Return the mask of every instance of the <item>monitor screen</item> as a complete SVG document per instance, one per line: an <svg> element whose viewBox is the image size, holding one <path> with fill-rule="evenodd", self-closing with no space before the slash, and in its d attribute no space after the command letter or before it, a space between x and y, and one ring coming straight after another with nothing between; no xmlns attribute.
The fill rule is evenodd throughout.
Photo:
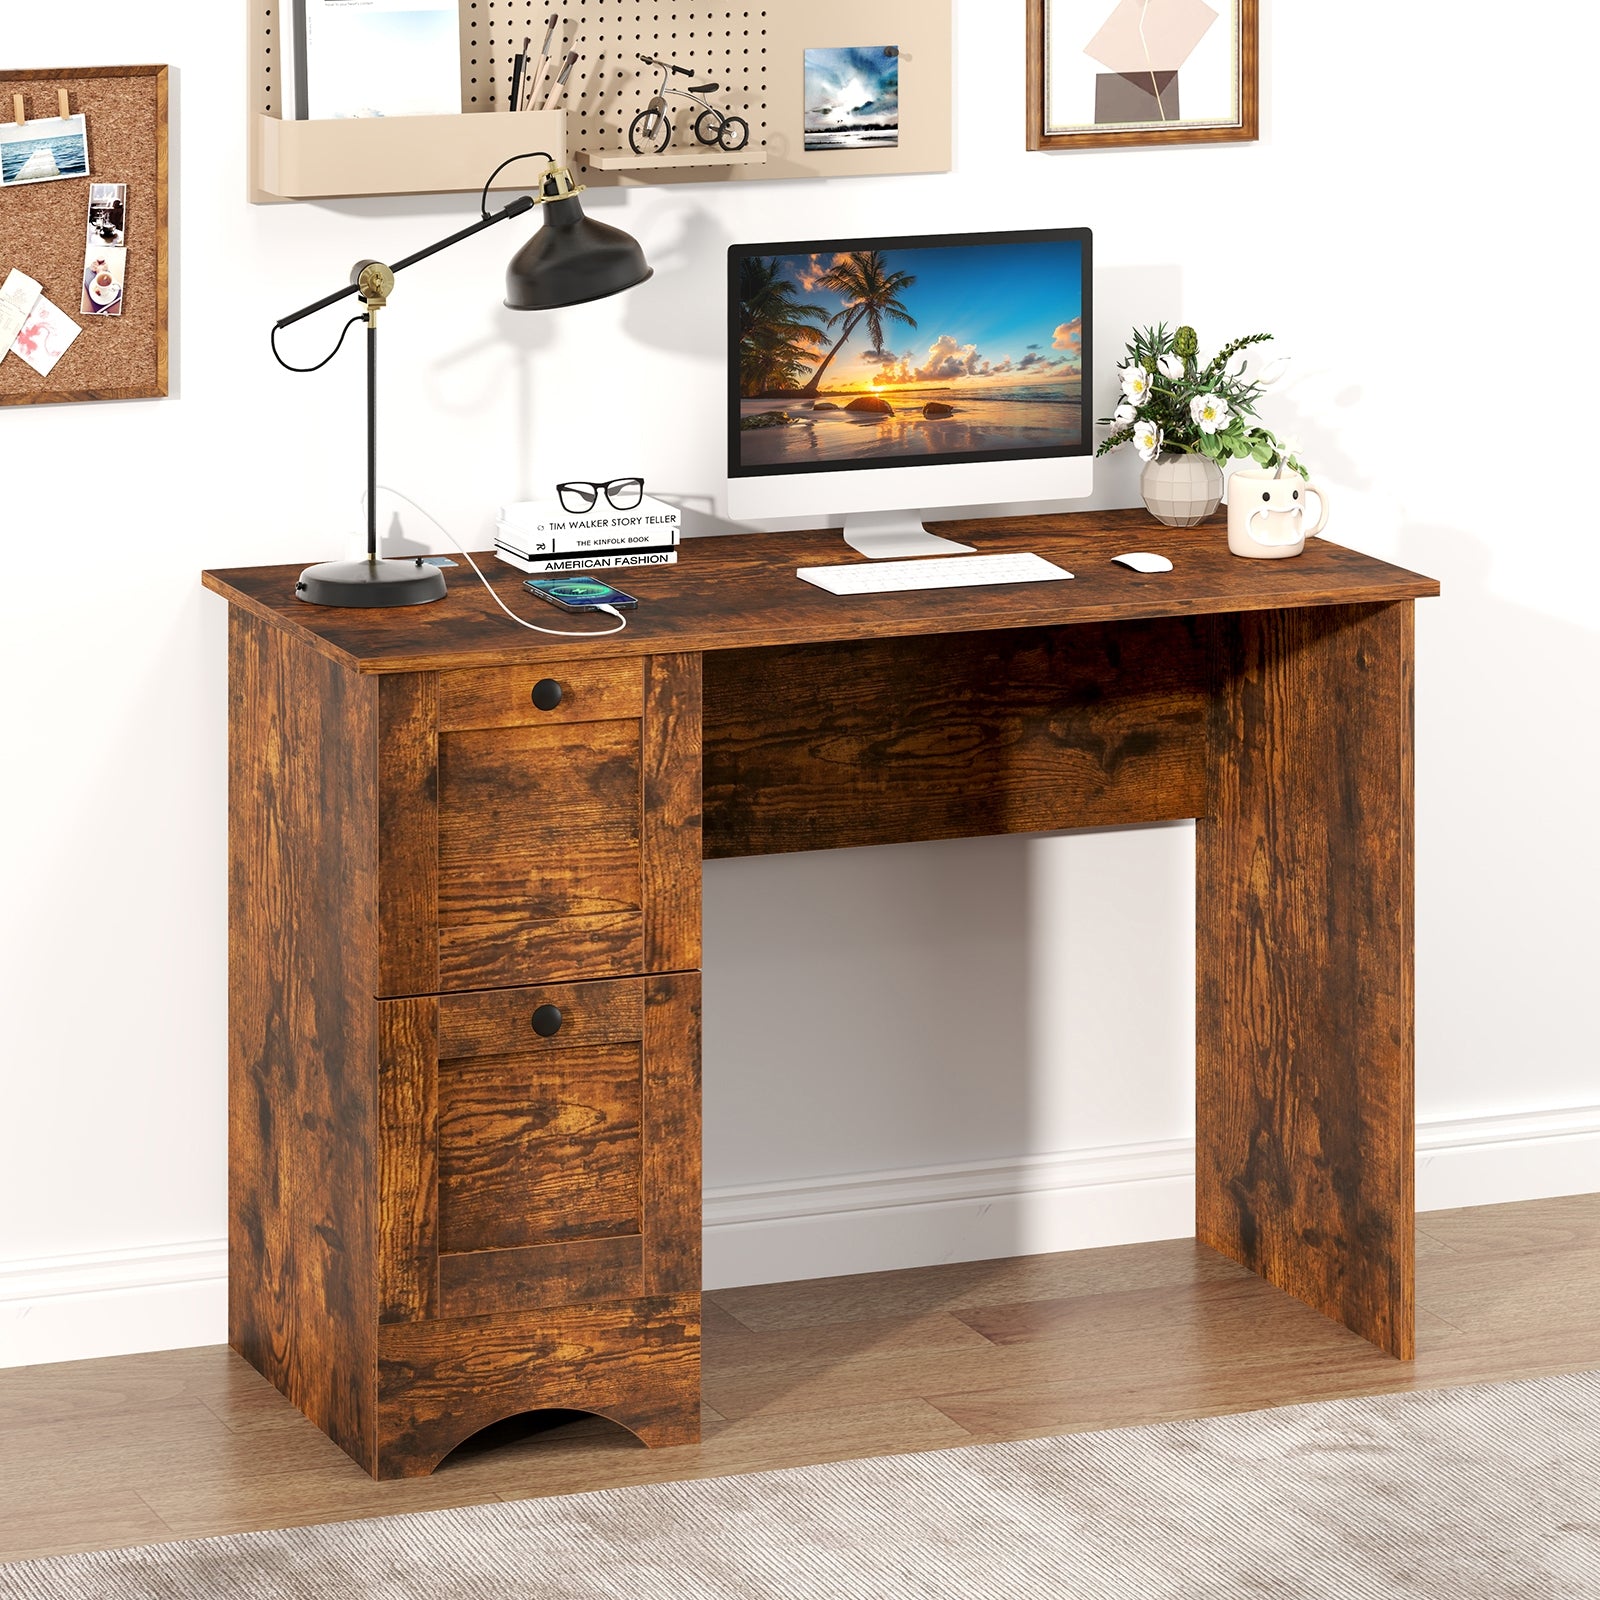
<svg viewBox="0 0 1600 1600"><path fill-rule="evenodd" d="M1020 232L739 246L730 250L730 477L744 477L1088 455L1093 447L1085 394L1090 365L1091 234L1085 228Z"/></svg>

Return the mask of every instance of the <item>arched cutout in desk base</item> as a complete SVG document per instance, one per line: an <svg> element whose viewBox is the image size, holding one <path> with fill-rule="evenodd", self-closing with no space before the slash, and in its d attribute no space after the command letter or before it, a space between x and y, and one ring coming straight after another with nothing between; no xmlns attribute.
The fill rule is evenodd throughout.
<svg viewBox="0 0 1600 1600"><path fill-rule="evenodd" d="M589 1409L571 1406L512 1409L468 1430L438 1458L430 1462L418 1459L402 1471L379 1473L381 1477L427 1476L452 1464L455 1456L501 1425L516 1422L520 1419L547 1419L542 1426L537 1424L524 1430L512 1430L503 1437L474 1448L472 1454L487 1454L501 1450L534 1434L570 1424L582 1418L595 1418L615 1425L638 1446L649 1449L699 1441L698 1426L693 1437L685 1439L676 1425L637 1417L632 1419L619 1407Z"/></svg>
<svg viewBox="0 0 1600 1600"><path fill-rule="evenodd" d="M588 1442L614 1450L638 1451L649 1448L630 1429L599 1412L588 1412L564 1408L543 1408L503 1416L468 1436L435 1465L435 1472L448 1471L486 1457L498 1457L535 1442L553 1443L579 1434Z"/></svg>
<svg viewBox="0 0 1600 1600"><path fill-rule="evenodd" d="M361 1463L379 1479L426 1476L458 1446L490 1425L525 1412L553 1409L587 1412L617 1423L652 1449L700 1440L700 1380L699 1299L697 1295L534 1312L476 1320L470 1329L451 1322L392 1324L380 1329L375 1460Z"/></svg>

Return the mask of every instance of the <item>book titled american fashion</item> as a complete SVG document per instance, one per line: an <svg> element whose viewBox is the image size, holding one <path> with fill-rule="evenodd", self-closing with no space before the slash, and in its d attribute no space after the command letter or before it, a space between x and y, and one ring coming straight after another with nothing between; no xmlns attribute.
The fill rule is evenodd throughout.
<svg viewBox="0 0 1600 1600"><path fill-rule="evenodd" d="M521 556L497 543L496 552L499 559L523 571L534 574L581 572L672 565L678 562L678 550L674 547L650 549L632 549L570 557L530 558Z"/></svg>
<svg viewBox="0 0 1600 1600"><path fill-rule="evenodd" d="M293 0L292 29L287 51L292 69L287 81L293 85L293 115L298 119L453 115L462 112L460 0Z"/></svg>

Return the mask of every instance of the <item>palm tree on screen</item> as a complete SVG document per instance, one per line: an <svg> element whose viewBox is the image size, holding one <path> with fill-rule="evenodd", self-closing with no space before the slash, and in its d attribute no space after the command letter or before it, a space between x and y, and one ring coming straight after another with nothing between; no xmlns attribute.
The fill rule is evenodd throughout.
<svg viewBox="0 0 1600 1600"><path fill-rule="evenodd" d="M918 324L898 296L917 282L914 275L890 270L886 256L881 251L859 251L840 256L818 281L820 286L842 296L848 303L828 320L830 326L843 325L841 335L808 381L802 393L816 395L826 370L857 328L865 322L875 350L882 351L886 319L915 328Z"/></svg>
<svg viewBox="0 0 1600 1600"><path fill-rule="evenodd" d="M824 341L828 313L825 307L797 302L797 285L783 277L779 260L751 256L740 262L740 312L739 337L741 394L751 398L777 390L795 390L806 368L816 359L817 349Z"/></svg>

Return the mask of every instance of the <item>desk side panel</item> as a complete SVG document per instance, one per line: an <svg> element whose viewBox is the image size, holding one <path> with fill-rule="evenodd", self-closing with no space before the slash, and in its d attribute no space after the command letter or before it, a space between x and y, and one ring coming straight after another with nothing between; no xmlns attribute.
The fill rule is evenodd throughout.
<svg viewBox="0 0 1600 1600"><path fill-rule="evenodd" d="M1402 604L1241 614L1217 619L1217 688L1212 729L1211 815L1198 824L1197 1231L1199 1238L1402 1359L1413 1356L1414 1205L1412 605Z"/></svg>
<svg viewBox="0 0 1600 1600"><path fill-rule="evenodd" d="M1197 816L1204 809L1209 625L1204 619L1179 618L707 654L704 661L705 855L713 858L1170 820Z"/></svg>
<svg viewBox="0 0 1600 1600"><path fill-rule="evenodd" d="M376 972L377 702L376 684L235 607L230 610L230 833L229 1342L369 1472L375 1464L376 1356L373 1187L377 1041L371 996Z"/></svg>

